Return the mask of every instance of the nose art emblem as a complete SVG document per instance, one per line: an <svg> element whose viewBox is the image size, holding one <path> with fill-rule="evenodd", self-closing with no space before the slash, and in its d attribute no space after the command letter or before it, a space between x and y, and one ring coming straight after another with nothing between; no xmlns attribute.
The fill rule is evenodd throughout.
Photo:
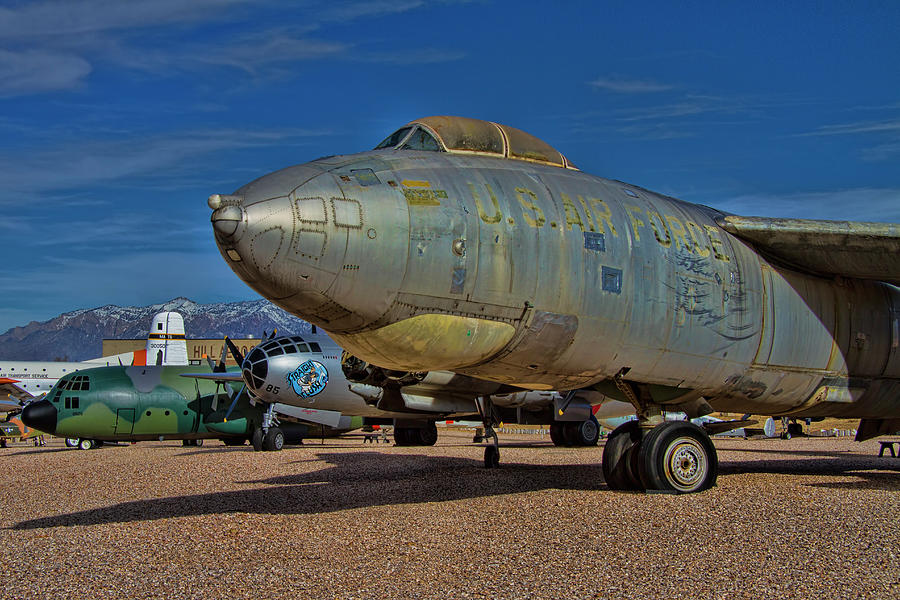
<svg viewBox="0 0 900 600"><path fill-rule="evenodd" d="M312 360L308 360L300 365L286 376L287 381L291 384L292 388L297 395L302 398L308 398L316 395L325 389L329 378L327 369L322 363Z"/></svg>

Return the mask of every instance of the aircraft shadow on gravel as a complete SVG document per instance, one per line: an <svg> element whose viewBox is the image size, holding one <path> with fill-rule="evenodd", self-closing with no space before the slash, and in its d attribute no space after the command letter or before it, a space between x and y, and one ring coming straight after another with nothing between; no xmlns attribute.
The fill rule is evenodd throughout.
<svg viewBox="0 0 900 600"><path fill-rule="evenodd" d="M854 457L861 458L871 457L867 454L861 454L856 451L834 450L835 451L823 450L794 449L735 448L729 448L719 447L719 452L755 454L770 454L782 456L786 458L790 457L807 456L819 457L850 458Z"/></svg>
<svg viewBox="0 0 900 600"><path fill-rule="evenodd" d="M238 481L239 484L264 485L269 487L125 502L107 507L23 521L8 528L20 530L67 526L131 522L189 516L238 512L269 514L316 514L363 507L447 501L552 489L599 491L606 488L599 465L529 465L508 463L499 469L484 469L481 460L417 455L389 456L372 452L358 453L320 453L317 458L333 465L314 472L269 478L256 481Z"/></svg>
<svg viewBox="0 0 900 600"><path fill-rule="evenodd" d="M796 476L822 476L834 479L851 476L860 478L864 481L831 481L806 483L805 486L838 489L878 489L892 491L900 491L900 460L894 459L889 460L875 456L863 456L842 454L831 459L803 460L790 462L765 460L740 462L720 462L719 477L752 473L759 473Z"/></svg>
<svg viewBox="0 0 900 600"><path fill-rule="evenodd" d="M376 452L357 453L318 453L317 457L295 462L325 461L333 465L313 472L236 482L240 484L270 486L259 488L126 502L107 507L23 521L8 528L16 530L143 521L189 516L238 512L265 514L314 514L366 507L448 501L554 489L601 491L607 489L599 465L531 465L507 463L500 469L485 470L480 460L452 457L431 457L420 455L385 456ZM900 472L882 472L897 466L886 461L856 456L830 460L804 461L789 464L779 461L726 462L721 464L720 477L750 473L773 473L786 475L855 476L863 478L863 482L823 482L808 484L817 487L900 490ZM874 469L879 473L865 472Z"/></svg>

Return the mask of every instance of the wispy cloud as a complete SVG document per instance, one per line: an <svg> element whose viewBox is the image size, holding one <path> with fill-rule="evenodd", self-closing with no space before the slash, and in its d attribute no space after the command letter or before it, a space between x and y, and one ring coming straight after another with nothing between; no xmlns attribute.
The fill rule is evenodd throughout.
<svg viewBox="0 0 900 600"><path fill-rule="evenodd" d="M653 81L632 79L628 79L617 77L601 77L588 83L594 88L617 93L628 94L636 94L660 92L673 89L676 86Z"/></svg>
<svg viewBox="0 0 900 600"><path fill-rule="evenodd" d="M122 3L114 0L55 0L0 8L0 36L6 47L0 54L0 97L11 97L72 88L84 83L100 62L159 76L181 73L203 73L215 69L237 69L258 78L294 76L294 63L330 59L391 64L426 64L457 60L466 54L435 48L410 48L401 52L381 51L358 39L345 40L320 32L325 25L344 25L351 21L402 13L428 6L423 0L383 0L375 2L309 2L299 6L244 0L136 0ZM210 23L222 24L223 35L217 44L198 44L190 32ZM237 26L252 7L257 17L254 27Z"/></svg>
<svg viewBox="0 0 900 600"><path fill-rule="evenodd" d="M319 18L330 21L338 21L353 20L366 17L374 17L401 13L420 8L426 4L424 0L377 0L364 2L357 1L328 3L319 13Z"/></svg>
<svg viewBox="0 0 900 600"><path fill-rule="evenodd" d="M781 194L754 194L737 196L712 203L718 209L746 216L754 216L883 222L900 223L900 189L888 188L858 188L843 190Z"/></svg>
<svg viewBox="0 0 900 600"><path fill-rule="evenodd" d="M0 178L4 183L0 204L18 199L17 195L57 189L73 189L86 184L113 181L121 178L167 170L167 177L178 174L170 169L187 163L189 159L225 150L269 145L275 142L288 144L305 138L326 135L330 132L323 130L284 129L247 131L237 130L191 131L168 134L122 137L111 140L77 140L22 156L10 154L0 157Z"/></svg>
<svg viewBox="0 0 900 600"><path fill-rule="evenodd" d="M10 97L28 94L73 88L81 84L92 71L90 63L79 56L39 50L26 50L18 52L0 50L0 97Z"/></svg>
<svg viewBox="0 0 900 600"><path fill-rule="evenodd" d="M209 251L147 251L124 254L109 251L89 258L57 257L44 261L30 269L0 274L0 332L36 318L49 318L62 312L105 305L112 303L126 306L165 301L177 296L204 298L215 296L232 300L254 298L255 294L236 279L215 248L210 234ZM77 299L67 294L36 294L35 290L78 290ZM17 308L23 295L31 299L28 309Z"/></svg>
<svg viewBox="0 0 900 600"><path fill-rule="evenodd" d="M201 21L222 18L224 9L241 4L247 4L247 0L194 0L187 2L180 0L135 0L128 2L113 0L64 0L28 3L10 8L0 8L0 40L33 40L41 37L78 35L135 28L146 28L159 25Z"/></svg>
<svg viewBox="0 0 900 600"><path fill-rule="evenodd" d="M670 120L698 115L719 114L738 114L749 116L762 117L765 109L780 105L770 100L738 97L733 98L709 95L689 94L675 102L654 105L622 108L615 110L616 119L623 122L657 120Z"/></svg>
<svg viewBox="0 0 900 600"><path fill-rule="evenodd" d="M881 161L890 159L899 154L900 154L900 138L893 141L880 144L862 150L862 158L867 161Z"/></svg>
<svg viewBox="0 0 900 600"><path fill-rule="evenodd" d="M452 51L426 48L403 52L355 52L351 60L362 62L398 65L432 64L456 61L465 58L467 54L461 51Z"/></svg>
<svg viewBox="0 0 900 600"><path fill-rule="evenodd" d="M850 136L858 135L865 136L870 141L876 139L881 140L874 145L864 148L859 151L861 158L866 161L878 161L889 160L900 153L900 119L892 118L892 119L861 121L821 126L811 131L795 134L794 137ZM881 107L888 109L893 107Z"/></svg>
<svg viewBox="0 0 900 600"><path fill-rule="evenodd" d="M798 137L814 136L847 135L865 133L900 132L900 119L892 120L859 122L822 126L812 131L803 133L797 134Z"/></svg>

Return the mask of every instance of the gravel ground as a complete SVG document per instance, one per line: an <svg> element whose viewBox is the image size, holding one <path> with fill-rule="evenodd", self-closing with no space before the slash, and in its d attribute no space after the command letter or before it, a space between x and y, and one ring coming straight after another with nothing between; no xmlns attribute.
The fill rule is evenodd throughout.
<svg viewBox="0 0 900 600"><path fill-rule="evenodd" d="M716 440L721 465L717 488L698 495L676 496L610 492L603 482L599 448L562 449L529 435L503 435L500 470L483 470L480 450L469 443L471 433L442 430L437 447L409 448L365 444L357 437L291 447L279 453L257 453L212 442L201 448L184 448L172 441L86 451L67 450L58 439L45 448L18 446L0 451L3 530L0 534L0 596L7 598L720 598L900 598L900 458L877 458L878 442L856 443L848 439Z"/></svg>

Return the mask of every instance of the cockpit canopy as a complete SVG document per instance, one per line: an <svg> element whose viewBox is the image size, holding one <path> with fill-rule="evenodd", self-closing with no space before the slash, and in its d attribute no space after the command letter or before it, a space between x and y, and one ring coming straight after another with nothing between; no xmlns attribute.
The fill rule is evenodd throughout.
<svg viewBox="0 0 900 600"><path fill-rule="evenodd" d="M467 154L487 155L502 158L540 163L577 170L562 154L543 141L518 129L492 122L462 117L444 116L432 116L412 121L396 131L378 145L375 149L419 150Z"/></svg>

